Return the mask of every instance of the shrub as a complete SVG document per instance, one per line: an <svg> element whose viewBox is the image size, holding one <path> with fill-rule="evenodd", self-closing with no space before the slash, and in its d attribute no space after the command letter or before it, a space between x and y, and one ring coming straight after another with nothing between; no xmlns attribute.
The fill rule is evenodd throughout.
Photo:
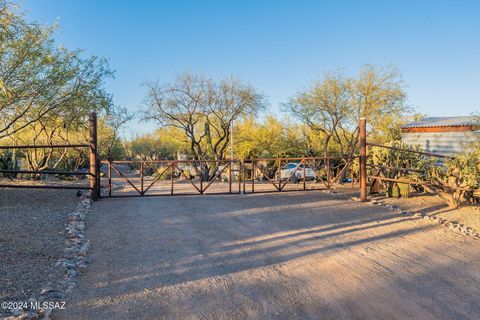
<svg viewBox="0 0 480 320"><path fill-rule="evenodd" d="M470 150L458 155L454 158L447 159L442 167L433 167L429 172L429 181L432 185L426 189L430 191L437 193L447 202L450 207L457 208L465 200L465 196L473 189L476 189L480 187L480 147L475 150Z"/></svg>
<svg viewBox="0 0 480 320"><path fill-rule="evenodd" d="M383 168L378 168L386 178L395 179L405 178L409 180L418 181L425 180L428 175L428 171L434 164L432 159L423 155L416 153L379 147L373 147L371 151L371 156L368 160L370 163L376 166L383 166ZM409 185L399 183L395 182L387 181L387 196L393 197L408 196ZM419 146L412 146L400 141L391 141L385 145L387 146L412 151L421 151Z"/></svg>
<svg viewBox="0 0 480 320"><path fill-rule="evenodd" d="M0 169L3 170L17 170L19 169L17 165L16 164L15 154L7 150L4 154L0 154ZM11 179L12 178L16 176L16 174L10 173L0 173L0 177L7 177Z"/></svg>

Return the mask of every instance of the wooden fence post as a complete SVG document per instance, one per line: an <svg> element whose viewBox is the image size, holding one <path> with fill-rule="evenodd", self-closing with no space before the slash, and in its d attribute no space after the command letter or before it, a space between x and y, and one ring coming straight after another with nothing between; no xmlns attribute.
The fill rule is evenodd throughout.
<svg viewBox="0 0 480 320"><path fill-rule="evenodd" d="M89 183L91 191L91 199L94 201L98 201L100 192L99 183L99 174L97 146L97 116L95 112L89 113L89 131L90 137L89 146L89 154L90 170Z"/></svg>
<svg viewBox="0 0 480 320"><path fill-rule="evenodd" d="M360 118L359 129L360 135L359 133L360 145L360 198L361 202L367 202L367 177L366 158L367 154L366 149L367 144L366 141L366 117Z"/></svg>

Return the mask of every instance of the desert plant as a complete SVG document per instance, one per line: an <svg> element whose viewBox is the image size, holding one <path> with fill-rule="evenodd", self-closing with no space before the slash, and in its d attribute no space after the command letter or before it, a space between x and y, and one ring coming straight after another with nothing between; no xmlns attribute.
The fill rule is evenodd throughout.
<svg viewBox="0 0 480 320"><path fill-rule="evenodd" d="M426 179L428 170L434 166L433 159L421 154L415 153L421 151L419 146L412 146L400 141L391 141L385 145L403 150L397 150L380 147L373 147L371 151L371 156L368 161L372 164L378 167L382 175L387 178L394 179L406 178L412 181L420 181ZM409 192L410 188L408 184L404 184L400 185L395 182L387 181L387 196L394 197L406 196Z"/></svg>
<svg viewBox="0 0 480 320"><path fill-rule="evenodd" d="M0 154L0 170L17 170L19 169L16 163L15 154L8 150L2 154ZM16 176L16 174L12 173L0 173L0 177L7 177L11 179L12 178Z"/></svg>
<svg viewBox="0 0 480 320"><path fill-rule="evenodd" d="M467 151L454 157L446 159L443 166L439 167L433 167L429 172L429 181L431 185L427 186L426 189L437 194L446 201L449 206L453 208L458 208L465 199L465 196L472 190L480 187L480 147L477 150Z"/></svg>

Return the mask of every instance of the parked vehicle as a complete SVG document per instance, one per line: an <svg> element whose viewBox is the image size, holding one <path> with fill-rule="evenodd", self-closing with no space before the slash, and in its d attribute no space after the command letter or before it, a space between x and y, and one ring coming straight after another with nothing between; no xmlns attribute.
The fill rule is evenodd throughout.
<svg viewBox="0 0 480 320"><path fill-rule="evenodd" d="M292 163L287 164L283 166L279 172L277 172L277 179L284 181L290 178L291 182L295 182L303 180L304 174L305 171L305 180L317 180L317 175L313 167L312 167L307 164Z"/></svg>

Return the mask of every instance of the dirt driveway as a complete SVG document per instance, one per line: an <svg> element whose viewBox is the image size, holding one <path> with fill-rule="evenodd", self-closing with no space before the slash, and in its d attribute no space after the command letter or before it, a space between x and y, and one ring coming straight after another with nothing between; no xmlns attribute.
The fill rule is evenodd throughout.
<svg viewBox="0 0 480 320"><path fill-rule="evenodd" d="M396 214L378 207L356 203L319 192L274 194L108 199L98 202L89 220L87 233L92 243L91 255L93 262L81 278L79 287L73 292L67 311L56 315L56 319L370 319L480 319L480 241L451 231L440 225L409 216Z"/></svg>

